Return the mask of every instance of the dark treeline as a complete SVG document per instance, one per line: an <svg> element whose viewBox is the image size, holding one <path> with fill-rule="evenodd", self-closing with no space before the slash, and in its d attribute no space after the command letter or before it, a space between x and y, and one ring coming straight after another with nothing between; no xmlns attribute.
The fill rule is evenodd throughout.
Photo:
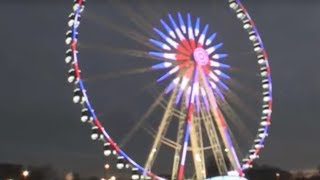
<svg viewBox="0 0 320 180"><path fill-rule="evenodd" d="M49 165L37 166L31 166L25 167L21 165L9 164L0 164L0 180L5 179L24 180L28 179L29 180L59 180L63 179L68 180L100 180L100 178L94 176L90 177L81 177L79 173L66 173L63 177L59 176L57 172L53 167ZM265 165L260 166L255 164L253 168L250 169L245 172L247 180L320 180L320 166L317 167L318 172L313 173L315 174L308 175L306 178L303 173L299 173L291 174L291 173L276 167ZM209 163L212 165L207 167L208 176L211 177L218 176L218 172L217 167L214 166L214 163ZM27 170L30 172L27 178L23 176L23 171ZM170 178L170 175L166 176L166 177Z"/></svg>

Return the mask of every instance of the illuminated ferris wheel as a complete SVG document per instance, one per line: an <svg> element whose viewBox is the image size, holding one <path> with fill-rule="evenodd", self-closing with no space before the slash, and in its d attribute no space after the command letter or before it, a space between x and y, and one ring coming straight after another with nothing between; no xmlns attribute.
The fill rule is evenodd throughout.
<svg viewBox="0 0 320 180"><path fill-rule="evenodd" d="M267 55L261 39L253 21L244 7L239 0L228 0L222 7L229 10L230 14L237 17L231 20L239 19L241 23L233 25L240 29L233 31L233 26L229 29L227 22L225 32L219 32L207 22L210 18L201 18L202 14L193 17L190 12L178 11L174 13L153 13L154 17L159 19L156 23L152 20L152 26L146 22L141 33L136 34L134 29L130 31L111 23L110 19L105 21L114 31L127 37L127 39L118 40L116 35L106 35L104 44L108 44L108 48L102 48L101 45L91 46L85 41L78 40L78 32L80 25L80 17L85 18L84 8L85 0L75 0L68 24L71 29L67 32L66 43L69 48L66 53L66 63L70 65L68 81L75 86L73 101L82 105L82 112L81 121L91 124L92 128L92 140L102 140L105 150L103 154L116 157L118 169L131 168L132 174L131 179L163 179L155 167L165 161L170 170L170 179L208 179L210 167L215 167L218 176L244 177L244 170L250 168L254 159L258 158L268 132L272 108L272 90L270 72ZM119 101L112 97L126 97L124 102L129 103L129 89L136 89L139 79L123 80L127 83L118 86L120 80L113 81L108 79L116 74L127 74L131 78L137 78L143 75L153 79L153 88L150 92L151 96L155 97L153 103L141 102L141 107L146 104L141 117L125 125L126 121L116 120L121 128L127 128L119 139L117 133L118 129L109 127L111 120L105 121L101 120L104 116L99 114L96 107L102 105L98 101L112 92L109 97L112 102ZM111 57L109 54L120 54L119 58L114 56L105 64L93 65L85 61L81 63L78 57L78 50L83 49L89 51L90 48L95 50L108 49L107 53L98 57L89 56L85 58ZM90 87L90 82L105 76L96 77L84 71L97 68L91 72L102 71L108 71L106 66L113 66L108 70L120 69L108 76L107 90L101 92L101 81L96 88ZM149 136L150 140L144 135L137 135L137 139L146 143L139 149L135 142L132 148L125 146L130 142L134 142L133 138L137 131L145 131ZM130 17L134 24L141 26L147 17L139 16L126 8L125 12L132 13ZM147 60L147 64L132 63L133 59L140 59ZM135 108L140 105L141 98L145 98L147 94L143 94L138 101L134 101ZM244 47L245 53L232 52L239 47ZM148 64L147 68L133 68L135 64L142 65ZM135 153L144 152L144 158L136 158ZM135 50L116 48L124 44ZM91 40L96 43L105 39L101 37ZM117 58L131 61L126 64ZM254 129L259 131L255 135L251 135ZM231 47L223 48L228 44L236 44ZM242 120L251 118L254 120L247 122ZM140 49L135 43L145 46ZM125 89L126 94L120 93ZM224 37L229 40L223 42ZM136 73L141 75L134 77ZM251 76L249 80L246 75ZM166 10L165 5L162 10Z"/></svg>

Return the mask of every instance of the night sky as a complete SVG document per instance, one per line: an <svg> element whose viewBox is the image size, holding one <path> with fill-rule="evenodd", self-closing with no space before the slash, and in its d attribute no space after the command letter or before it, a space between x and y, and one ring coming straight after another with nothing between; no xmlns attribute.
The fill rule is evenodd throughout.
<svg viewBox="0 0 320 180"><path fill-rule="evenodd" d="M82 127L79 121L80 108L72 103L72 87L66 81L66 74L67 68L64 62L64 53L66 49L64 42L64 37L66 29L67 17L71 9L71 3L35 1L24 2L2 1L0 5L0 80L1 84L0 103L1 124L0 129L0 163L4 162L41 165L42 164L50 164L61 170L67 170L74 169L88 175L101 174L101 168L104 162L101 147L90 140L87 128ZM320 2L314 0L307 1L276 1L254 2L250 1L245 3L260 31L269 55L273 81L273 109L271 130L264 149L258 162L262 164L268 164L287 169L300 169L316 167L320 162L320 130L319 110L320 104L320 85L319 81L320 77L318 70L320 66Z"/></svg>

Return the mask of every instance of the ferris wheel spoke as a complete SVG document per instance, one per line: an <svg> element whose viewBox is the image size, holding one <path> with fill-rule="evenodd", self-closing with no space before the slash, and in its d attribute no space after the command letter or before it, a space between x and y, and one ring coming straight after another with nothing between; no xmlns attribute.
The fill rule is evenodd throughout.
<svg viewBox="0 0 320 180"><path fill-rule="evenodd" d="M149 35L151 35L150 31L148 31L148 29L152 29L152 26L150 22L147 22L147 19L143 16L136 12L138 11L137 10L131 7L125 3L121 3L121 1L115 1L117 7L114 8L117 8L119 11L124 12L124 13L130 21L134 23L136 26L137 27L145 33Z"/></svg>
<svg viewBox="0 0 320 180"><path fill-rule="evenodd" d="M242 76L246 78L247 80L248 81L244 82L243 81L236 78L229 79L229 83L231 87L238 90L238 92L245 93L252 96L256 96L253 98L259 98L259 94L258 94L256 89L250 86L249 82L251 82L251 81L250 77L246 77L248 76L244 74L246 73L238 73L235 75L234 73L233 76Z"/></svg>
<svg viewBox="0 0 320 180"><path fill-rule="evenodd" d="M220 108L228 118L233 125L237 127L238 133L238 134L247 138L249 138L253 137L253 134L251 134L246 125L240 118L240 117L231 106L228 102L227 100L219 100L217 101ZM241 107L245 107L243 106L238 106Z"/></svg>
<svg viewBox="0 0 320 180"><path fill-rule="evenodd" d="M253 134L250 133L250 131L240 117L234 110L230 105L227 100L225 100L217 99L217 103L221 112L223 112L226 117L227 115L228 122L231 122L234 127L238 127L234 129L237 130L237 136L238 138L234 138L236 137L233 132L229 126L227 126L233 146L238 157L243 156L242 152L240 149L240 147L237 141L237 139L239 139L239 136L243 137L243 139L251 139L254 137Z"/></svg>
<svg viewBox="0 0 320 180"><path fill-rule="evenodd" d="M131 29L132 30L128 30L128 28L125 28L118 25L112 20L107 18L108 17L103 17L103 18L93 13L87 12L87 17L92 20L96 22L97 24L105 26L108 28L109 28L115 32L120 33L124 36L137 42L140 44L150 48L153 48L153 46L150 42L149 44L149 38Z"/></svg>
<svg viewBox="0 0 320 180"><path fill-rule="evenodd" d="M211 72L210 71L209 76L214 82L213 88L216 89L216 88L218 89L216 85L220 85L218 86L222 87L222 89L227 90L229 89L227 85L222 82L215 73Z"/></svg>
<svg viewBox="0 0 320 180"><path fill-rule="evenodd" d="M187 15L187 21L188 31L188 35L189 43L192 49L196 48L195 47L194 36L194 31L192 25L191 16L189 12Z"/></svg>
<svg viewBox="0 0 320 180"><path fill-rule="evenodd" d="M206 38L205 45L208 46L215 40L217 33L214 33L210 35L208 39L207 40Z"/></svg>
<svg viewBox="0 0 320 180"><path fill-rule="evenodd" d="M231 139L230 132L229 132L227 123L224 118L219 108L217 107L212 109L212 112L219 127L222 138L227 149L226 150L232 164L234 170L239 172L239 174L242 174L242 172L240 164L233 145ZM208 100L213 102L214 100ZM208 98L210 99L210 97Z"/></svg>
<svg viewBox="0 0 320 180"><path fill-rule="evenodd" d="M217 68L230 68L230 65L224 64L216 61L210 60L210 66Z"/></svg>
<svg viewBox="0 0 320 180"><path fill-rule="evenodd" d="M218 43L220 44L217 44L206 49L206 53L207 52L210 57L212 53L213 53L217 50L223 46L223 43Z"/></svg>
<svg viewBox="0 0 320 180"><path fill-rule="evenodd" d="M79 47L83 49L86 49L94 51L98 51L110 55L110 53L115 54L126 55L132 57L136 57L141 58L138 60L145 60L149 61L151 59L160 61L164 61L164 59L159 57L151 56L150 55L148 52L140 50L135 49L119 48L115 48L110 46L100 45L93 45L86 43L82 43L78 45L80 46ZM125 58L121 58L117 60L123 60L121 59L128 60Z"/></svg>
<svg viewBox="0 0 320 180"><path fill-rule="evenodd" d="M154 39L150 39L150 42L157 46L158 47L164 50L170 51L171 49L171 47L165 43L162 42Z"/></svg>
<svg viewBox="0 0 320 180"><path fill-rule="evenodd" d="M168 15L168 16L171 23L175 31L183 46L183 52L188 51L192 50L191 49L190 44L186 41L186 37L184 36L184 32L183 32L182 33L180 29L181 28L184 31L185 27L183 20L181 21L180 22L180 28L179 27L176 23L171 14ZM179 17L179 12L178 15ZM181 14L180 15L181 17Z"/></svg>
<svg viewBox="0 0 320 180"><path fill-rule="evenodd" d="M253 108L242 108L240 107L248 107L249 105L247 104L250 104L243 101L238 95L231 91L227 92L226 91L226 96L228 97L226 101L224 102L228 104L229 105L226 107L230 107L232 110L231 106L239 108L241 108L241 109L242 113L245 113L243 114L247 116L245 117L249 117L249 120L256 122L257 121L259 117L252 109ZM257 98L253 97L253 100ZM230 100L230 104L229 102Z"/></svg>
<svg viewBox="0 0 320 180"><path fill-rule="evenodd" d="M206 177L205 161L204 157L203 142L202 137L201 122L199 118L192 118L191 121L190 136L192 153L193 155L193 161L195 170L196 178L199 179L205 179Z"/></svg>
<svg viewBox="0 0 320 180"><path fill-rule="evenodd" d="M115 79L126 76L130 76L150 72L153 70L148 67L144 68L139 68L127 70L123 70L115 72L111 72L104 74L92 75L88 78L83 78L83 81L87 82L91 82L99 80L104 80L104 81L112 79Z"/></svg>
<svg viewBox="0 0 320 180"><path fill-rule="evenodd" d="M185 123L185 117L183 116L179 116L179 121L177 133L176 143L177 145L175 147L175 152L173 160L173 166L171 174L171 179L175 179L177 176L177 174L179 166L181 150L181 146L183 139ZM183 103L180 104L182 113L184 110L185 112L185 107Z"/></svg>
<svg viewBox="0 0 320 180"><path fill-rule="evenodd" d="M164 40L172 47L176 49L178 49L179 44L174 40L168 36L158 29L157 28L153 28L154 31ZM163 22L162 20L161 22Z"/></svg>
<svg viewBox="0 0 320 180"><path fill-rule="evenodd" d="M232 167L234 170L239 172L239 174L242 174L241 166L239 162L238 157L236 156L234 148L231 141L226 122L218 106L212 90L211 89L209 84L208 79L207 80L205 74L202 70L201 72L202 78L204 82L204 87L207 93L209 102L211 107L210 110L212 113L215 121L218 127L219 132L222 138L223 142L225 146L228 151L227 155L230 160Z"/></svg>
<svg viewBox="0 0 320 180"><path fill-rule="evenodd" d="M150 152L148 156L147 160L144 167L149 171L150 171L156 158L157 154L159 151L161 144L161 140L165 135L169 125L171 121L172 114L172 110L171 109L173 108L175 95L177 90L177 88L175 88L172 93L167 106L165 110L164 114L161 121L156 135Z"/></svg>
<svg viewBox="0 0 320 180"><path fill-rule="evenodd" d="M186 158L187 150L190 136L191 122L193 117L194 107L195 94L194 93L194 84L197 83L198 83L198 71L200 71L198 65L196 65L193 70L192 77L191 85L190 86L191 88L190 97L188 100L188 104L186 113L187 113L186 119L186 123L184 135L184 141L182 147L181 155L180 156L180 160L177 177L178 180L182 180L184 175L185 162Z"/></svg>
<svg viewBox="0 0 320 180"><path fill-rule="evenodd" d="M209 140L213 155L214 155L215 161L218 168L220 174L227 174L228 169L227 168L223 153L222 149L220 145L221 144L219 140L215 125L214 125L212 117L208 111L206 111L203 109L201 109L200 113L203 120L204 124Z"/></svg>
<svg viewBox="0 0 320 180"><path fill-rule="evenodd" d="M236 153L238 156L237 155L238 159L241 159L242 161L245 154L243 154L248 152L245 152L241 151L240 147L237 140L238 140L234 134L229 127L230 138L231 140Z"/></svg>
<svg viewBox="0 0 320 180"><path fill-rule="evenodd" d="M157 106L159 106L163 97L163 94L165 93L161 93L156 99L153 103L149 108L135 124L131 130L127 133L125 138L120 142L119 147L122 147L126 145L131 139L136 132L144 125L146 120L151 114L152 113L156 110Z"/></svg>
<svg viewBox="0 0 320 180"><path fill-rule="evenodd" d="M257 99L259 99L258 95L254 95L257 93L254 91L247 91L251 88L247 88L242 85L231 79L230 80L228 84L230 87L230 89L238 89L237 93L231 90L227 91L225 90L221 93L225 94L225 98L223 100L221 99L217 99L220 106L234 117L230 119L232 120L237 119L239 119L239 117L234 109L234 108L239 109L239 107L241 109L241 113L243 113L250 119L256 119L258 118L256 114L253 110L252 108L241 108L242 107L246 107L250 104L249 102L245 102L243 98L240 98L240 94L246 93L246 96L250 96L252 101L253 99L256 104ZM238 118L234 118L237 116L238 116Z"/></svg>

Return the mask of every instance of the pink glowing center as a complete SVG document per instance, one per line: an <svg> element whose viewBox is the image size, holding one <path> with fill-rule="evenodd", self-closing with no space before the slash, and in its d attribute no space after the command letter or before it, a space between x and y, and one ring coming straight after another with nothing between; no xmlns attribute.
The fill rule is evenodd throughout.
<svg viewBox="0 0 320 180"><path fill-rule="evenodd" d="M193 53L194 61L195 59L196 63L203 66L208 64L209 60L209 58L208 54L205 49L201 48L203 47L199 47L195 49Z"/></svg>

